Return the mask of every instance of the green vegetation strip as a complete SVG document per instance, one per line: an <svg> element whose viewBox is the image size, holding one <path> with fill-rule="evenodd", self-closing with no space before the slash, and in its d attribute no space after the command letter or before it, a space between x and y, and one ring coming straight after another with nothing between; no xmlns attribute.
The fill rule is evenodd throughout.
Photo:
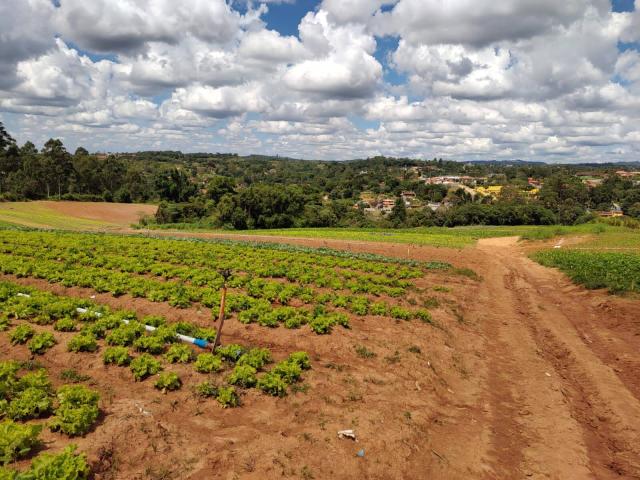
<svg viewBox="0 0 640 480"><path fill-rule="evenodd" d="M557 249L538 252L532 255L533 259L546 266L558 268L569 276L573 281L590 289L607 288L611 293L634 292L640 292L640 254L631 253L597 252L574 250Z"/></svg>

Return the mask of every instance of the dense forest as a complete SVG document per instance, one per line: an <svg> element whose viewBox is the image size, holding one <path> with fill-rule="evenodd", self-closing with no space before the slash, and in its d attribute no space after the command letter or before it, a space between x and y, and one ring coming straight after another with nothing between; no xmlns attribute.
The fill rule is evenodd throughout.
<svg viewBox="0 0 640 480"><path fill-rule="evenodd" d="M50 139L39 151L31 141L19 147L0 122L0 200L50 199L129 202L160 202L157 218L146 220L152 223L194 223L205 226L241 229L334 226L366 227L370 226L393 227L435 225L449 226L479 224L509 225L522 224L570 224L590 220L593 211L606 210L618 204L627 216L640 217L640 188L635 180L614 174L622 168L629 169L635 165L555 165L531 162L460 162L379 157L349 161L320 161L261 156L240 156L229 153L185 153L168 151L109 154L91 154L81 146L70 154L59 139ZM444 175L460 175L483 178L486 185L499 185L503 188L499 197L472 196L468 191L426 182L425 178ZM371 196L398 199L391 210L381 215L370 215L361 200L364 193ZM420 208L408 208L400 198L401 192L414 192ZM597 174L603 179L597 186L588 187L579 175ZM527 195L532 177L543 184L535 196ZM444 206L435 210L426 205L435 202Z"/></svg>

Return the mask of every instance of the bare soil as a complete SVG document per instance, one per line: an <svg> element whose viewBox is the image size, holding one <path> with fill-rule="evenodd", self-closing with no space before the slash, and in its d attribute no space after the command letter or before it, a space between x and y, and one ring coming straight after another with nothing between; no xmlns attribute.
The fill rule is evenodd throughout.
<svg viewBox="0 0 640 480"><path fill-rule="evenodd" d="M188 388L205 378L188 367L169 368L180 373L186 385L181 391L164 395L152 388L152 380L134 383L129 370L103 366L99 355L67 353L64 348L68 334L55 333L61 342L39 359L59 382L59 373L70 367L89 375L102 394L103 419L93 432L76 442L90 457L100 479L269 479L273 478L462 479L640 479L640 302L574 286L562 274L529 261L516 238L482 240L477 247L460 250L415 246L305 239L281 239L270 237L261 240L338 248L426 260L441 260L473 269L483 278L479 283L456 275L445 279L437 275L423 279L424 296L433 296L428 287L445 282L452 292L437 294L442 305L433 312L442 329L418 322L397 322L370 316L354 320L351 330L336 329L332 335L318 336L306 330L269 329L230 321L225 327L225 341L270 347L278 360L293 350L308 350L314 367L304 375L308 390L278 400L250 390L243 395L243 408L222 410L214 401L199 401ZM95 299L120 308L134 308L143 314L161 313L173 320L184 318L206 324L211 312L197 308L181 310L125 296L116 299L104 294ZM86 289L67 289L41 281L20 279L27 284L85 298L95 293ZM0 335L0 357L29 358L26 347L9 347L5 335ZM337 438L338 429L354 428L358 442ZM46 433L53 449L69 442L57 434ZM354 349L363 344L377 356L362 359ZM363 448L364 458L355 454Z"/></svg>
<svg viewBox="0 0 640 480"><path fill-rule="evenodd" d="M126 227L136 223L144 216L154 215L157 209L157 205L96 202L86 202L40 201L39 203L56 212L73 217L101 221Z"/></svg>

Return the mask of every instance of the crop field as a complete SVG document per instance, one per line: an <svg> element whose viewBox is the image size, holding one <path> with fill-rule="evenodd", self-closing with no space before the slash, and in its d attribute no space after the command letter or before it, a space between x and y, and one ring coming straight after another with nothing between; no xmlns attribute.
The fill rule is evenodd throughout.
<svg viewBox="0 0 640 480"><path fill-rule="evenodd" d="M155 434L168 437L156 442L186 442L198 448L194 439L204 434L197 420L227 424L226 439L240 428L249 444L281 431L263 430L260 410L283 418L278 428L291 429L292 415L309 415L312 419L322 410L319 433L340 421L343 401L350 405L347 411L356 416L368 381L376 389L395 390L395 381L382 380L371 366L405 364L408 373L392 375L395 380L425 369L419 377L422 382L435 373L432 363L419 360L434 340L430 359L440 359L441 340L463 320L449 294L455 288L476 282L472 273L438 261L406 261L374 255L298 247L224 241L175 240L104 234L8 230L0 230L0 339L0 415L8 443L0 443L0 478L12 478L16 471L28 478L86 478L90 473L98 478L187 478L185 473L205 468L194 460L165 457L157 464ZM220 290L226 270L230 273L225 309L227 320L221 346L214 351L178 341L177 335L186 335L211 344L216 334L214 321L220 304ZM127 442L114 443L113 437L125 434L121 423L140 430L142 452L127 453ZM220 461L231 462L230 469L246 469L246 459L239 454L231 457L210 453ZM151 422L145 412L162 410L163 426ZM306 457L305 471L323 470ZM441 362L461 363L458 353ZM295 453L281 461L295 466ZM198 418L183 419L187 407ZM318 428L316 421L305 421L304 428ZM373 407L382 410L400 398ZM406 412L397 419L402 426L410 414ZM383 332L398 329L392 340ZM377 428L374 423L360 431ZM385 447L370 443L372 449Z"/></svg>
<svg viewBox="0 0 640 480"><path fill-rule="evenodd" d="M557 249L534 253L533 258L543 265L558 268L567 274L573 281L590 289L606 288L613 293L632 292L640 292L640 254L629 253L589 251L571 249L567 250Z"/></svg>
<svg viewBox="0 0 640 480"><path fill-rule="evenodd" d="M74 202L56 201L32 201L30 202L0 202L0 225L12 225L28 227L73 230L86 230L90 231L103 230L113 230L125 227L137 222L142 215L151 214L155 211L156 207L152 205L144 205L109 203Z"/></svg>
<svg viewBox="0 0 640 480"><path fill-rule="evenodd" d="M604 231L618 231L623 232L629 229L598 224L585 224L569 227L552 225L548 226L498 226L446 227L422 227L407 229L359 229L337 228L314 228L231 231L211 230L211 233L236 237L272 237L330 239L363 242L381 242L420 245L453 248L462 248L472 246L479 240L487 238L519 236L525 239L534 240L546 240L557 236L598 234ZM163 230L199 231L204 232L207 228L195 229L193 224L168 225L164 228L154 227Z"/></svg>

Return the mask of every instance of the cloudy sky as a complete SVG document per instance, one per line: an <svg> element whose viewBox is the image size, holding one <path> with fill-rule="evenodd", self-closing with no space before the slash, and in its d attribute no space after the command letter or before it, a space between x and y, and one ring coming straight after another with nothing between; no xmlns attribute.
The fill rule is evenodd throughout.
<svg viewBox="0 0 640 480"><path fill-rule="evenodd" d="M471 159L532 159L559 162L640 160L640 0L585 0L138 0L0 0L0 120L20 143L30 139L39 146L50 137L61 137L70 150L81 144L91 151L130 151L154 149L275 154L305 158L336 159L361 158L378 154L424 158Z"/></svg>

